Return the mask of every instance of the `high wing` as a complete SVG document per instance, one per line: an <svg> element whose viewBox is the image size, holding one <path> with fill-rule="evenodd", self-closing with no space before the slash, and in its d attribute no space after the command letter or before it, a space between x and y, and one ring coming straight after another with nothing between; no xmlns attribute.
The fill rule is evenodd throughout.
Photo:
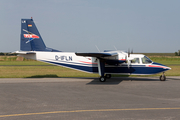
<svg viewBox="0 0 180 120"><path fill-rule="evenodd" d="M91 57L99 57L97 58L103 57L107 57L116 56L119 54L117 53L112 53L103 52L99 53L74 53L78 56Z"/></svg>
<svg viewBox="0 0 180 120"><path fill-rule="evenodd" d="M100 61L104 62L109 65L116 65L126 62L126 60L121 60L113 58L117 56L118 59L118 52L100 52L98 53L74 53L78 56L91 57L97 57L95 58L102 60Z"/></svg>

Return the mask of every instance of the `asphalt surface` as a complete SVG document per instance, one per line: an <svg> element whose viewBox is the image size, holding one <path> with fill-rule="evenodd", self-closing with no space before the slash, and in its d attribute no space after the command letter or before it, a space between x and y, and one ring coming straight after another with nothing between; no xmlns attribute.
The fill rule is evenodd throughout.
<svg viewBox="0 0 180 120"><path fill-rule="evenodd" d="M113 78L109 79L104 83L99 82L98 78L23 78L25 79L19 78L14 79L10 78L6 78L0 79L0 120L51 120L81 120L79 119L86 120L132 120L136 119L141 120L180 120L180 77L167 77L167 81L159 81L159 77L131 78Z"/></svg>

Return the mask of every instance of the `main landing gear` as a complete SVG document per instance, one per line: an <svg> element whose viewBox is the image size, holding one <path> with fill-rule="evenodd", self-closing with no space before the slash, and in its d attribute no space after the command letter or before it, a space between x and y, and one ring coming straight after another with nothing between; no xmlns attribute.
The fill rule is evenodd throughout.
<svg viewBox="0 0 180 120"><path fill-rule="evenodd" d="M164 71L163 73L160 77L160 81L165 81L166 79L166 75L165 77Z"/></svg>
<svg viewBox="0 0 180 120"><path fill-rule="evenodd" d="M99 79L100 82L105 82L107 80L105 79L110 79L111 78L111 74L106 74L105 76L101 76Z"/></svg>
<svg viewBox="0 0 180 120"><path fill-rule="evenodd" d="M105 82L106 81L106 77L105 76L101 76L99 79L100 82Z"/></svg>

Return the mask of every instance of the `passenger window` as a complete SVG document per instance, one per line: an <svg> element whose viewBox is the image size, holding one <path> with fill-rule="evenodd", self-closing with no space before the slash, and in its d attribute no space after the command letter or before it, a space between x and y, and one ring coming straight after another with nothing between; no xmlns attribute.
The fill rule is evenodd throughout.
<svg viewBox="0 0 180 120"><path fill-rule="evenodd" d="M131 63L134 63L139 64L140 63L139 58L133 58L135 59L131 60Z"/></svg>

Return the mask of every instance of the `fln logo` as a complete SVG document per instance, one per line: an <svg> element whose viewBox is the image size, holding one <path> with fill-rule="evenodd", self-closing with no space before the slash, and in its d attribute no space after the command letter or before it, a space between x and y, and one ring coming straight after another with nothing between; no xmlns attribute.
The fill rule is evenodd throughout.
<svg viewBox="0 0 180 120"><path fill-rule="evenodd" d="M61 56L55 55L55 60L68 61L72 61L72 56Z"/></svg>
<svg viewBox="0 0 180 120"><path fill-rule="evenodd" d="M39 39L39 36L32 33L24 29L22 30L26 32L29 34L24 34L24 38L29 38L28 42L27 40L26 43L28 43L33 40L35 39Z"/></svg>

